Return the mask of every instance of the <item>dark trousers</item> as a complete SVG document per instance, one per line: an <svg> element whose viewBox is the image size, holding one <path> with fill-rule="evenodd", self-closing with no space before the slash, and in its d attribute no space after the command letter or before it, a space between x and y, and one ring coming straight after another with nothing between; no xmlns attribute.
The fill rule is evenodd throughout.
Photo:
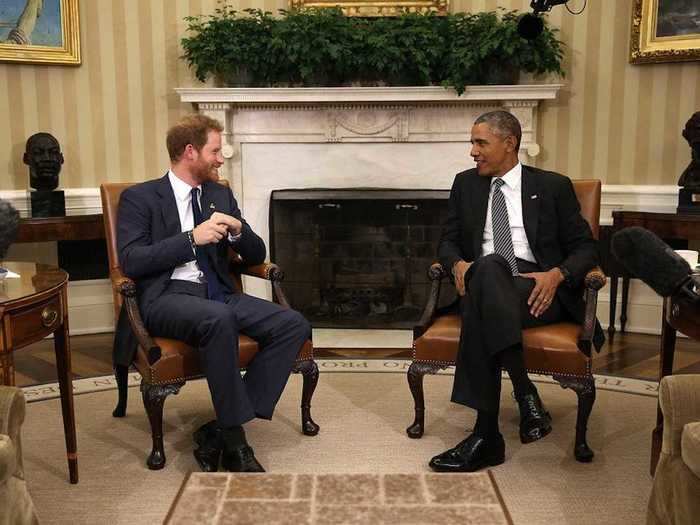
<svg viewBox="0 0 700 525"><path fill-rule="evenodd" d="M299 350L311 334L310 324L300 313L271 302L243 294L226 295L226 303L206 299L206 286L186 281L171 281L167 289L149 308L145 316L145 324L152 336L178 339L198 348L200 361L207 380L218 422L223 427L240 425L256 417L270 419L287 381ZM244 378L240 375L238 338L240 332L259 342L260 350L248 366Z"/></svg>
<svg viewBox="0 0 700 525"><path fill-rule="evenodd" d="M532 279L513 276L507 261L502 256L493 254L478 259L472 264L467 274L467 292L460 302L462 325L452 396L452 401L475 409L498 413L501 385L501 368L499 354L504 349L522 343L522 329L558 322L567 316L556 295L550 306L538 319L531 315L527 300L536 282ZM519 273L542 272L537 264L518 259Z"/></svg>

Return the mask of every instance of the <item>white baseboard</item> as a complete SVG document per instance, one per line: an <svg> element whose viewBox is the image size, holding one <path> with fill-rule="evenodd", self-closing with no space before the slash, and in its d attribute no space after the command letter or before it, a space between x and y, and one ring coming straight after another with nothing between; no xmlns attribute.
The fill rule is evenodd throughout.
<svg viewBox="0 0 700 525"><path fill-rule="evenodd" d="M71 282L69 288L69 315L72 334L77 335L113 331L113 320L112 297L109 280L100 280ZM619 210L666 212L675 212L678 196L678 187L674 185L602 185L601 224L612 224L612 211ZM650 334L660 334L662 302L648 287L639 281L631 280L626 331ZM100 188L66 188L65 192L67 213L75 215L101 213ZM29 198L27 190L2 190L0 198L11 202L22 216L28 216ZM609 322L609 284L600 292L598 304L598 317L606 329ZM320 332L325 347L347 347L349 341L344 337L336 337L331 333ZM353 343L359 347L372 347L381 346L375 336L368 333ZM395 338L386 339L387 347L396 346ZM621 298L618 297L617 305L618 329Z"/></svg>

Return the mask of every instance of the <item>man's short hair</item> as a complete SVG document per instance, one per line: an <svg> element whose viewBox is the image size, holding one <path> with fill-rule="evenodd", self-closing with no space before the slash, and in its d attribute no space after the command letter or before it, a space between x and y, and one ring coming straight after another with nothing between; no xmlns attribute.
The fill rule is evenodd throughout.
<svg viewBox="0 0 700 525"><path fill-rule="evenodd" d="M503 139L513 135L516 139L516 152L519 150L522 134L520 123L516 117L507 111L500 110L496 110L481 115L475 120L474 125L483 123L487 124L491 131Z"/></svg>
<svg viewBox="0 0 700 525"><path fill-rule="evenodd" d="M202 147L207 143L209 131L214 131L223 132L223 127L218 120L212 118L202 114L193 114L184 117L168 130L166 139L166 143L169 155L171 161L175 162L179 160L188 144L192 144L197 151L201 151Z"/></svg>

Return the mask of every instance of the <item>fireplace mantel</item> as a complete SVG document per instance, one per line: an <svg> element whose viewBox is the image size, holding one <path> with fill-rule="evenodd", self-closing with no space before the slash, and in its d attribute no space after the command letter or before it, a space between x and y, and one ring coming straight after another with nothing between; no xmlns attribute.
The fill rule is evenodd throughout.
<svg viewBox="0 0 700 525"><path fill-rule="evenodd" d="M515 114L522 126L521 161L532 164L541 149L537 141L538 106L540 102L554 99L562 84L538 84L532 85L484 86L468 87L460 97L454 90L438 87L244 88L176 88L181 100L192 104L196 110L220 121L223 125L223 154L225 161L220 174L230 181L244 215L255 231L269 241L268 219L271 190L283 189L376 187L374 188L449 190L456 173L473 166L469 153L469 128L477 116L490 110L503 109ZM269 297L269 292L250 283L249 292Z"/></svg>

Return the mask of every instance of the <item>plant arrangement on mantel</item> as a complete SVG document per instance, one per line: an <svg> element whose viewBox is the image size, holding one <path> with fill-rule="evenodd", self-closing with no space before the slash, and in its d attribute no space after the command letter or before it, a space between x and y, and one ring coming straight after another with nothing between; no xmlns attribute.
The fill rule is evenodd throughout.
<svg viewBox="0 0 700 525"><path fill-rule="evenodd" d="M354 86L414 86L437 85L452 87L461 94L467 85L516 83L520 71L541 75L549 73L564 76L562 66L563 44L556 36L556 30L546 23L543 33L531 42L518 36L517 27L521 12L504 10L476 13L457 13L445 15L406 13L396 17L370 18L345 17L339 9L281 10L279 18L257 8L238 12L224 2L212 15L187 17L189 36L182 39L183 57L201 82L212 76L219 86L244 87Z"/></svg>

